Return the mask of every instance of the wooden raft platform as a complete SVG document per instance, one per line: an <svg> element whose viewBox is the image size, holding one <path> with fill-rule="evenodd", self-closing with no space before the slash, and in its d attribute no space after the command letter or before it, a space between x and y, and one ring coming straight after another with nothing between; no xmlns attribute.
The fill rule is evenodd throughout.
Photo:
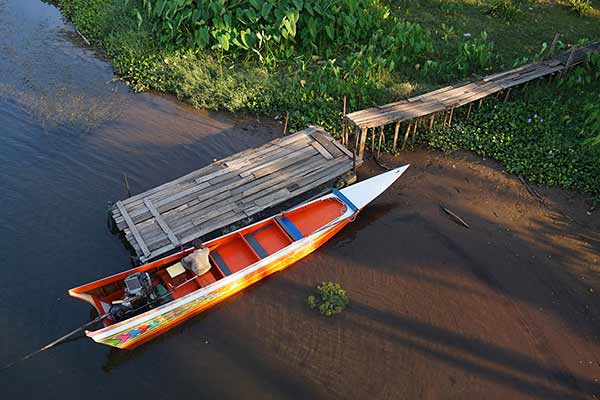
<svg viewBox="0 0 600 400"><path fill-rule="evenodd" d="M400 123L422 117L431 116L433 121L435 113L449 111L484 98L539 78L552 75L584 62L587 52L600 51L600 41L582 48L574 48L570 51L562 53L553 59L525 65L509 71L499 73L485 77L480 80L456 86L449 86L411 98L350 113L345 116L344 123L352 123L355 128L358 158L362 160L367 137L368 129L380 127L383 131L384 126L395 123L394 140L394 149L397 143ZM406 130L405 141L410 131Z"/></svg>
<svg viewBox="0 0 600 400"><path fill-rule="evenodd" d="M149 260L179 247L205 235L254 215L259 212L330 182L352 170L354 166L353 155L321 128L311 127L295 134L274 140L260 147L238 153L170 182L116 203L112 210L112 216L116 225L142 262Z"/></svg>

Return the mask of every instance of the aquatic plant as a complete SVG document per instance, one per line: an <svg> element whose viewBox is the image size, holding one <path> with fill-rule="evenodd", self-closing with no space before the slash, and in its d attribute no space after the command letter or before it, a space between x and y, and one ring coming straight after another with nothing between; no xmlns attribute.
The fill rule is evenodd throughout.
<svg viewBox="0 0 600 400"><path fill-rule="evenodd" d="M308 296L307 301L308 304L311 309L318 308L321 315L330 316L341 313L350 302L345 290L342 289L339 284L331 282L323 282L322 284L317 286L317 295L312 295Z"/></svg>
<svg viewBox="0 0 600 400"><path fill-rule="evenodd" d="M515 18L520 11L518 3L514 0L494 0L486 13L491 16L505 19L506 20L511 20Z"/></svg>
<svg viewBox="0 0 600 400"><path fill-rule="evenodd" d="M392 15L386 2L378 0L331 0L324 2L317 0L244 0L233 2L206 0L143 0L144 13L149 18L162 45L178 48L194 48L215 50L248 58L256 58L270 66L275 66L286 60L302 55L311 57L315 55L327 59L338 57L339 53L364 52L375 48L379 56L386 59L387 67L393 70L395 66L424 54L432 50L432 43L428 33L418 24L404 21ZM138 12L138 20L145 18Z"/></svg>

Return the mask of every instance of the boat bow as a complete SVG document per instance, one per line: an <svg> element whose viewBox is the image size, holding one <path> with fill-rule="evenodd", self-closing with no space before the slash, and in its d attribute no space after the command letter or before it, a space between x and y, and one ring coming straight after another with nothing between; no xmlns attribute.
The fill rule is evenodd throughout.
<svg viewBox="0 0 600 400"><path fill-rule="evenodd" d="M339 191L342 196L340 196L346 203L347 199L356 209L360 210L362 209L386 190L407 170L410 164L408 164L352 185Z"/></svg>

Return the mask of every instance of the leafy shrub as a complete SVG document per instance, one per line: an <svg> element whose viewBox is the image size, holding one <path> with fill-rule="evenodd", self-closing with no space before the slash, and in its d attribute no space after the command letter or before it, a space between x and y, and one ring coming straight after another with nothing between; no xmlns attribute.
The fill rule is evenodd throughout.
<svg viewBox="0 0 600 400"><path fill-rule="evenodd" d="M594 82L600 80L600 53L593 52L586 55L586 59L584 63L568 73L559 82L560 85L573 89L574 88L582 88L590 85Z"/></svg>
<svg viewBox="0 0 600 400"><path fill-rule="evenodd" d="M152 22L162 44L169 46L218 50L247 57L256 57L270 65L276 65L282 60L289 60L298 54L313 55L330 58L342 48L344 53L368 50L370 46L378 49L380 53L388 62L391 69L405 59L411 59L432 49L432 45L428 34L420 25L402 21L390 15L390 9L381 0L331 0L327 2L316 0L244 0L233 2L206 0L143 0L144 8Z"/></svg>
<svg viewBox="0 0 600 400"><path fill-rule="evenodd" d="M586 117L584 124L584 135L591 137L586 140L584 144L588 144L596 146L600 146L600 95L594 103L590 102L584 109Z"/></svg>
<svg viewBox="0 0 600 400"><path fill-rule="evenodd" d="M463 76L466 76L473 72L486 70L490 69L497 57L494 53L494 43L488 40L488 35L486 31L484 31L478 36L467 40L459 46L457 56L454 61L454 65Z"/></svg>
<svg viewBox="0 0 600 400"><path fill-rule="evenodd" d="M592 3L591 5L591 0L568 0L568 4L567 2L569 8L574 11L578 14L582 16L589 15L593 10Z"/></svg>
<svg viewBox="0 0 600 400"><path fill-rule="evenodd" d="M322 284L317 286L317 296L312 295L308 296L307 301L308 304L311 309L318 308L320 313L325 316L331 316L339 313L343 311L349 303L349 299L345 291L341 288L339 284L331 282L323 282Z"/></svg>
<svg viewBox="0 0 600 400"><path fill-rule="evenodd" d="M511 20L516 17L520 10L518 4L516 4L514 0L494 0L486 14L494 17L501 18L508 20Z"/></svg>

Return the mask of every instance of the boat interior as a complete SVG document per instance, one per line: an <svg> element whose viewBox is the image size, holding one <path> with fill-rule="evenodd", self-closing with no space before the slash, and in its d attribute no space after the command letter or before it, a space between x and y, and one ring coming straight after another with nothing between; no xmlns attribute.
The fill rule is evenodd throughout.
<svg viewBox="0 0 600 400"><path fill-rule="evenodd" d="M210 263L208 271L199 276L183 265L181 260L195 250L192 248L165 258L113 276L71 290L72 294L93 304L101 315L107 312L113 304L124 296L126 289L125 278L136 272L147 272L162 304L182 297L250 266L260 260L273 254L319 229L344 214L347 208L343 202L334 197L319 200L240 230L218 238L205 244L209 251L208 259ZM110 318L105 318L104 325L109 325L116 322Z"/></svg>

